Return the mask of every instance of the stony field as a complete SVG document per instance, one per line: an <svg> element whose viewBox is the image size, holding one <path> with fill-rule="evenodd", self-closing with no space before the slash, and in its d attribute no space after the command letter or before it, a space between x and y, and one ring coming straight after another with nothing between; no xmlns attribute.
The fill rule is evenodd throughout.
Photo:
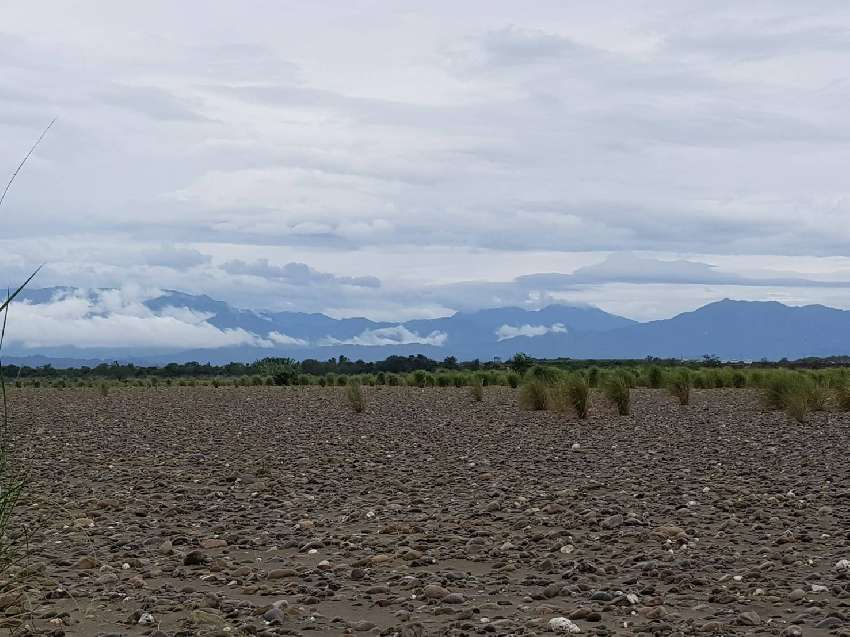
<svg viewBox="0 0 850 637"><path fill-rule="evenodd" d="M93 390L16 390L10 406L18 437L16 461L29 467L30 486L17 518L32 528L26 596L15 604L29 612L28 631L70 635L545 635L568 619L584 634L850 635L850 562L850 504L850 414L817 413L803 426L761 409L756 395L748 390L696 390L691 406L681 407L663 391L634 390L633 416L617 416L598 395L586 422L564 414L520 411L514 389L486 387L484 403L475 403L464 389L365 388L366 412L353 414L342 388L194 388L114 390L106 397Z"/></svg>

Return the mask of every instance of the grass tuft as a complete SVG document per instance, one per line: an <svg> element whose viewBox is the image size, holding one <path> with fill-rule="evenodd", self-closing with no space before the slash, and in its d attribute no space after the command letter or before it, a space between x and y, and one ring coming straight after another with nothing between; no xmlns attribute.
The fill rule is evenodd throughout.
<svg viewBox="0 0 850 637"><path fill-rule="evenodd" d="M605 395L617 408L618 414L623 415L629 415L631 407L630 380L618 372L607 377L604 382L602 388Z"/></svg>
<svg viewBox="0 0 850 637"><path fill-rule="evenodd" d="M346 387L346 395L351 406L355 413L362 413L365 408L365 403L361 386L358 380L352 379Z"/></svg>
<svg viewBox="0 0 850 637"><path fill-rule="evenodd" d="M477 375L472 377L470 385L470 394L474 402L483 402L483 388L484 386L481 378Z"/></svg>
<svg viewBox="0 0 850 637"><path fill-rule="evenodd" d="M536 379L530 379L521 386L519 393L519 403L522 408L534 411L541 411L546 410L550 385L542 380Z"/></svg>
<svg viewBox="0 0 850 637"><path fill-rule="evenodd" d="M669 388L672 395L678 399L680 405L688 405L690 400L691 382L690 374L687 369L682 369L671 379Z"/></svg>

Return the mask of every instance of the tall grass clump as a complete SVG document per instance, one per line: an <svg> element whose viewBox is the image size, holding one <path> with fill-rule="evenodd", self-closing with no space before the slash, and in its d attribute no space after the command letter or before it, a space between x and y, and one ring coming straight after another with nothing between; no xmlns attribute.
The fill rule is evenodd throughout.
<svg viewBox="0 0 850 637"><path fill-rule="evenodd" d="M537 378L532 378L523 384L520 388L518 399L521 407L528 410L537 411L544 411L547 407L548 396L551 385Z"/></svg>
<svg viewBox="0 0 850 637"><path fill-rule="evenodd" d="M346 394L348 401L355 413L362 413L365 408L365 403L361 385L358 380L353 378L346 386Z"/></svg>
<svg viewBox="0 0 850 637"><path fill-rule="evenodd" d="M850 411L850 384L845 382L835 387L835 398L838 409L842 411Z"/></svg>
<svg viewBox="0 0 850 637"><path fill-rule="evenodd" d="M662 387L664 379L664 371L658 366L652 365L654 366L649 367L647 374L647 382L649 387L657 389Z"/></svg>
<svg viewBox="0 0 850 637"><path fill-rule="evenodd" d="M553 384L557 382L561 379L561 372L557 368L543 365L533 365L527 373L527 378L531 381L538 381L545 384Z"/></svg>
<svg viewBox="0 0 850 637"><path fill-rule="evenodd" d="M799 386L800 380L795 373L784 371L777 371L767 376L763 379L762 402L765 408L769 410L782 410L786 408L789 396L795 388Z"/></svg>
<svg viewBox="0 0 850 637"><path fill-rule="evenodd" d="M571 404L576 414L579 419L584 419L588 416L590 395L590 386L586 379L580 375L576 375L567 382L567 394Z"/></svg>
<svg viewBox="0 0 850 637"><path fill-rule="evenodd" d="M484 385L481 377L477 375L472 377L470 384L470 394L474 402L483 402L483 389Z"/></svg>
<svg viewBox="0 0 850 637"><path fill-rule="evenodd" d="M604 381L602 386L603 392L608 399L616 406L617 410L620 415L630 415L631 403L630 379L620 373L616 373L608 376Z"/></svg>
<svg viewBox="0 0 850 637"><path fill-rule="evenodd" d="M681 369L671 379L669 387L671 394L678 399L680 405L688 405L690 400L691 380L689 371L686 369Z"/></svg>
<svg viewBox="0 0 850 637"><path fill-rule="evenodd" d="M793 386L785 395L784 398L785 411L788 416L800 423L806 422L808 413L811 406L809 393L804 386L801 384Z"/></svg>

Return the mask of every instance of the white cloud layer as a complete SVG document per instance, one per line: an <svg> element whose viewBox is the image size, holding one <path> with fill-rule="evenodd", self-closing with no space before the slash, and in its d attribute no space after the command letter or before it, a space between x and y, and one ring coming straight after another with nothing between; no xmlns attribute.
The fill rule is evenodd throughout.
<svg viewBox="0 0 850 637"><path fill-rule="evenodd" d="M495 332L498 341L509 339L521 336L530 337L535 337L544 335L548 333L566 333L568 330L562 323L555 323L548 326L544 325L535 325L525 324L516 326L505 324L499 327Z"/></svg>
<svg viewBox="0 0 850 637"><path fill-rule="evenodd" d="M403 325L366 330L360 334L349 339L340 339L328 337L320 341L319 345L351 345L370 346L418 344L440 346L446 343L448 336L445 332L434 331L424 336L410 330Z"/></svg>
<svg viewBox="0 0 850 637"><path fill-rule="evenodd" d="M179 350L240 345L272 346L268 341L241 329L219 329L204 321L204 317L184 309L169 309L162 313L154 313L139 302L121 298L121 291L111 291L92 298L81 295L73 295L44 304L14 303L9 316L9 329L6 335L10 347L45 348L71 345L82 348L122 348L141 347Z"/></svg>

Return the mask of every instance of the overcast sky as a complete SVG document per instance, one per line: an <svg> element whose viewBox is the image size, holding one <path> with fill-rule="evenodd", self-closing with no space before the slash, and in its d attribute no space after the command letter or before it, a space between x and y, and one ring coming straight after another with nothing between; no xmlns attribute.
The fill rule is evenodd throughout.
<svg viewBox="0 0 850 637"><path fill-rule="evenodd" d="M638 319L665 317L725 297L850 306L850 203L847 174L850 158L850 2L681 1L421 2L149 1L143 3L31 1L0 3L0 176L9 175L52 117L59 119L18 179L1 211L0 268L11 285L42 261L48 262L36 285L115 286L147 293L161 287L208 294L243 307L304 310L392 319L441 315L460 309L508 304L535 307L554 301L588 303Z"/></svg>

